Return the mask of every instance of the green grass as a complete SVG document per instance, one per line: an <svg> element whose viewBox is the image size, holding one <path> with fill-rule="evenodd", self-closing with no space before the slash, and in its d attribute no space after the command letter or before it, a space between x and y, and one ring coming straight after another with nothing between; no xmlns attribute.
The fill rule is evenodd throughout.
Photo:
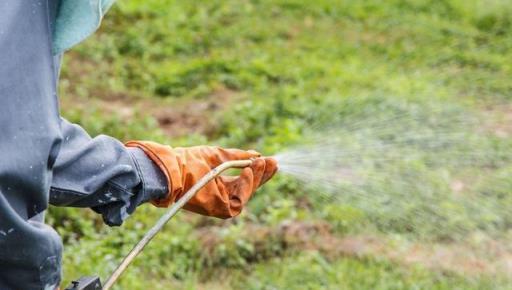
<svg viewBox="0 0 512 290"><path fill-rule="evenodd" d="M438 290L447 289L506 289L506 285L489 279L473 280L458 276L438 274L434 274L424 269L417 267L413 267L406 270L391 263L369 259L358 260L354 259L341 259L331 263L321 256L313 253L306 253L299 257L272 260L267 264L258 265L248 273L248 277L244 277L234 284L234 289L334 289L379 289L434 289Z"/></svg>
<svg viewBox="0 0 512 290"><path fill-rule="evenodd" d="M217 0L212 1L128 0L119 2L107 16L97 34L73 50L65 57L61 85L64 116L84 126L92 135L109 134L122 140L149 139L174 145L186 145L206 143L257 149L269 155L303 143L312 124L370 124L402 112L435 112L444 125L459 115L485 119L492 124L506 124L512 92L512 4L505 0L481 1L443 0L342 1L268 0L251 1ZM512 217L503 205L510 205L509 155L492 155L476 167L454 168L455 162L429 167L432 152L416 164L392 163L376 174L388 178L365 189L366 193L378 192L396 198L391 206L377 206L378 202L361 199L327 203L291 179L279 176L257 194L246 211L231 223L180 214L151 244L123 278L118 289L242 289L506 289L507 282L491 277L462 275L437 269L408 266L378 254L330 257L328 252L313 253L301 247L289 248L286 240L277 234L264 241L244 231L245 226L257 225L272 231L291 221L327 224L331 235L378 234L397 240L440 242L466 240L468 232L487 231L506 240L510 232ZM66 282L81 275L97 273L106 277L118 261L153 223L163 211L143 205L122 228L109 229L89 210L51 208L49 220L63 236L66 247L64 261ZM184 104L202 104L213 99L228 105L199 113L216 124L208 132L171 136L165 134L154 108L178 107ZM484 206L473 210L462 208L458 199L441 200L450 191L445 182L461 172L478 178L471 194L480 196ZM511 139L481 134L467 144L484 151L511 152ZM399 125L393 134L398 135L404 130L424 130L429 124L419 122ZM435 215L416 215L417 211L431 211L423 197L427 193L436 196ZM349 142L365 136L341 128ZM411 178L403 183L387 182L398 175ZM126 115L116 107L132 108L133 114ZM216 238L211 249L204 233ZM416 183L418 175L427 179Z"/></svg>

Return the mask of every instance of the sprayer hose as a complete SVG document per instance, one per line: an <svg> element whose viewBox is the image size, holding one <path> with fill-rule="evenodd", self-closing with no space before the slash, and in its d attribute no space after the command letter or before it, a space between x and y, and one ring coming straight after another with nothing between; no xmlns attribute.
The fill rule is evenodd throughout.
<svg viewBox="0 0 512 290"><path fill-rule="evenodd" d="M175 214L202 188L208 183L224 171L231 168L244 168L250 166L253 162L250 160L237 160L233 161L230 161L223 163L209 172L195 184L175 203L170 207L167 211L158 221L143 237L125 257L121 263L112 274L105 283L102 290L109 290L129 265L134 259L156 235Z"/></svg>

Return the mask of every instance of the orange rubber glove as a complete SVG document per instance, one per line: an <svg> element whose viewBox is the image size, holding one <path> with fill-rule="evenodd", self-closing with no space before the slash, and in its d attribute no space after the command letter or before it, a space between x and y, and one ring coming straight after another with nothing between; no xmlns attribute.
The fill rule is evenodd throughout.
<svg viewBox="0 0 512 290"><path fill-rule="evenodd" d="M124 144L128 147L136 147L141 149L157 164L167 177L169 192L165 198L151 201L157 207L167 207L178 199L184 194L201 178L214 168L224 162L232 160L242 160L255 158L251 166L246 168L242 169L240 176L219 176L202 188L183 208L204 215L226 218L237 216L256 190L273 176L277 170L277 162L271 158L262 158L260 154L254 151L246 151L235 149L226 149L208 146L200 146L185 148L175 148L148 141L131 141Z"/></svg>

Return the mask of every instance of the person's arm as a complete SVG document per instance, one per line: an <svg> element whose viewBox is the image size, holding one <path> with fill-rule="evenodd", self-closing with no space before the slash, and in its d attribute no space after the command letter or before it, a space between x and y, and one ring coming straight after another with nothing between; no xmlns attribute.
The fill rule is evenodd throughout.
<svg viewBox="0 0 512 290"><path fill-rule="evenodd" d="M58 206L89 207L102 215L105 222L109 225L119 225L130 215L135 211L136 207L145 202L165 196L168 191L165 176L155 164L146 155L142 150L135 148L127 148L119 141L111 137L103 135L92 138L79 126L62 119L61 124L63 139L58 157L53 169L53 178L50 193L50 203Z"/></svg>
<svg viewBox="0 0 512 290"><path fill-rule="evenodd" d="M61 124L63 139L59 155L53 169L54 174L50 194L50 203L60 206L89 207L102 215L105 222L110 225L119 225L143 203L150 201L156 206L166 207L176 201L194 184L211 170L222 163L231 160L253 159L253 164L243 170L239 176L221 176L208 184L183 208L200 214L222 218L234 217L239 214L254 192L277 172L277 162L271 158L262 158L258 152L207 146L199 146L187 148L176 148L148 141L130 141L126 145L111 137L103 135L92 138L79 126L62 119Z"/></svg>

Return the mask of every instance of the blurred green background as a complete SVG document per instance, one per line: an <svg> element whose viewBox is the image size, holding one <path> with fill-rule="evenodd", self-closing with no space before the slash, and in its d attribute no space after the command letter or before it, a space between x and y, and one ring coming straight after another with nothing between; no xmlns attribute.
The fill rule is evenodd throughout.
<svg viewBox="0 0 512 290"><path fill-rule="evenodd" d="M392 0L388 1L224 0L201 1L145 0L121 0L111 9L98 33L65 55L60 85L62 112L65 117L84 126L91 135L106 134L124 140L149 139L177 146L208 144L256 149L270 155L303 142L303 136L312 124L368 120L377 116L359 112L379 112L381 117L412 108L434 107L436 111L454 107L486 117L492 132L490 142L480 142L482 148L512 148L510 119L512 112L512 2L505 0ZM480 236L450 234L450 225L465 233L480 231L487 226L496 231L491 242L507 244L511 237L512 213L492 209L477 215L458 208L456 202L442 204L450 214L412 216L413 211L426 205L420 197L405 200L411 208L397 207L375 213L348 202L331 203L289 178L280 175L257 193L242 215L232 220L223 221L182 212L156 238L123 276L117 289L511 289L506 275L492 270L480 260L457 260L454 249L470 251ZM101 218L88 209L51 208L48 219L65 241L64 274L66 282L83 275L98 274L105 278L134 244L163 212L145 204L121 228L109 228L102 223ZM485 193L489 204L510 204L510 168L500 163L510 157L502 156L497 160L486 160L485 170L474 194ZM447 175L438 174L428 178L441 181ZM500 179L502 185L486 180L487 176ZM503 266L511 271L512 259L505 260ZM403 225L404 217L418 227ZM445 232L436 227L440 224L448 225ZM500 258L508 251L493 251Z"/></svg>

